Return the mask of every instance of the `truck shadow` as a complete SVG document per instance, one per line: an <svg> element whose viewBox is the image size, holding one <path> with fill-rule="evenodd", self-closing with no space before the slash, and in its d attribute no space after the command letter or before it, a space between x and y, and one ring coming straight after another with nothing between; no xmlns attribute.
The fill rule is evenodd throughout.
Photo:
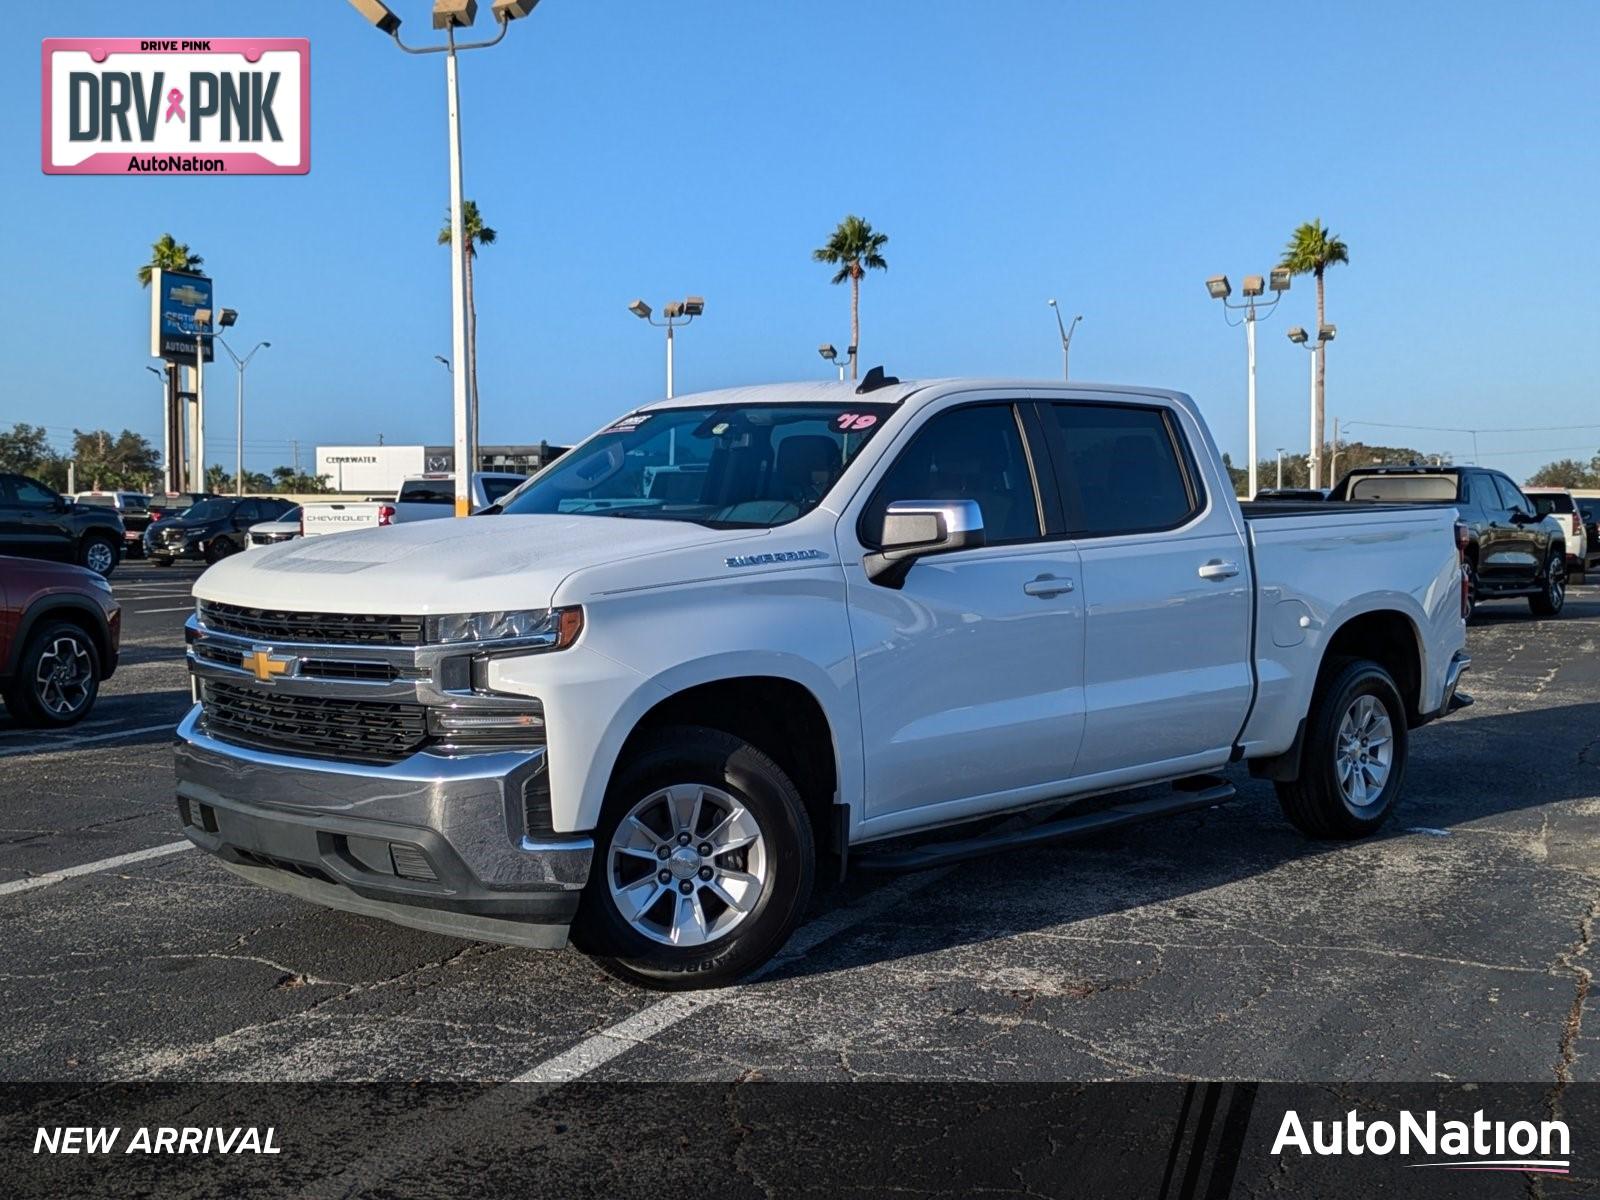
<svg viewBox="0 0 1600 1200"><path fill-rule="evenodd" d="M1417 855L1407 855L1409 847L1394 846L1395 857L1406 859L1417 904L1432 912L1434 893L1452 906L1481 894L1486 906L1496 901L1486 879L1480 892L1464 889L1458 854L1507 855L1508 837L1454 847L1455 871L1421 868L1439 848L1434 841L1481 822L1487 832L1511 836L1517 846L1533 846L1563 803L1600 797L1600 702L1473 718L1468 711L1414 733L1404 798L1384 828L1368 842L1311 842L1294 829L1281 814L1271 783L1251 779L1243 768L1229 769L1239 796L1224 806L1164 819L1066 844L1044 845L963 863L850 935L823 943L813 953L781 964L768 978L788 978L833 972L1037 931L1069 932L1074 924L1147 907L1184 916L1183 899L1293 866L1294 883L1276 882L1275 890L1297 892L1297 906L1335 902L1365 872L1382 872L1389 858L1356 857L1362 847L1405 840L1417 844ZM844 883L819 882L812 916L852 902L870 902L872 894L897 876L853 871ZM1561 867L1540 861L1538 854L1516 851L1529 879L1554 875ZM1600 802L1594 812L1565 810L1575 822L1590 818L1600 834Z"/></svg>

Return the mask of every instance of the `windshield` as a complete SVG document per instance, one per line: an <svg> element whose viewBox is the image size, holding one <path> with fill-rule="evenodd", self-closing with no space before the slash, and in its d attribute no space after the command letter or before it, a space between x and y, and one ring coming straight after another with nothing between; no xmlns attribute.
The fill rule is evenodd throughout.
<svg viewBox="0 0 1600 1200"><path fill-rule="evenodd" d="M639 412L623 418L563 457L551 468L503 501L503 511L514 514L553 513L690 521L715 528L768 528L794 520L816 507L859 451L893 411L892 405L855 403L700 407Z"/></svg>
<svg viewBox="0 0 1600 1200"><path fill-rule="evenodd" d="M184 519L194 521L208 521L226 518L231 514L232 502L218 499L212 499L199 502L183 512Z"/></svg>

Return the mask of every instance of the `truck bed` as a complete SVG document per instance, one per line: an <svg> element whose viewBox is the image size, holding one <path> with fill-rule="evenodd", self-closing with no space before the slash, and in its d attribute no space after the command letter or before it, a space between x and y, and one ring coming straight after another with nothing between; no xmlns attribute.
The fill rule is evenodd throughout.
<svg viewBox="0 0 1600 1200"><path fill-rule="evenodd" d="M1265 500L1261 501L1240 501L1240 508L1246 521L1287 517L1406 511L1421 508L1433 508L1456 502L1437 502L1403 503L1394 502Z"/></svg>

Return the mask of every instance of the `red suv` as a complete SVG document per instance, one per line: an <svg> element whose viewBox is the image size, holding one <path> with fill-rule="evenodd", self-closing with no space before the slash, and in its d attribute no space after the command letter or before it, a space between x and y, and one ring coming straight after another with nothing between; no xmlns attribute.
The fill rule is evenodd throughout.
<svg viewBox="0 0 1600 1200"><path fill-rule="evenodd" d="M0 556L0 694L13 718L26 726L63 727L81 720L92 708L101 682L111 676L118 660L121 610L104 578L92 570L44 561Z"/></svg>

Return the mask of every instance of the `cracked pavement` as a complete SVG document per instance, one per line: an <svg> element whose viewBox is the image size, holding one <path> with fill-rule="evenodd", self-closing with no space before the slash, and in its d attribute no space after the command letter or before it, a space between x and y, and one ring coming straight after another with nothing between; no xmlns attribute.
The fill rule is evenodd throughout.
<svg viewBox="0 0 1600 1200"><path fill-rule="evenodd" d="M1381 835L1360 843L1308 843L1281 818L1271 787L1234 768L1235 802L1067 846L1039 848L912 877L884 904L892 879L862 874L819 888L811 919L837 926L767 975L690 1006L596 1065L587 1077L611 1080L1020 1080L1527 1081L1555 1089L1600 1076L1590 952L1600 895L1600 587L1576 586L1561 620L1533 621L1520 601L1489 604L1469 631L1474 707L1415 733L1405 801ZM6 1080L503 1080L517 1077L663 999L613 979L580 956L472 944L321 909L246 885L197 852L181 852L0 897L0 994L11 1037L0 1070ZM179 612L167 612L193 575L130 565L115 578L129 608L126 657L89 726L44 738L0 721L0 884L178 840L166 733L188 704Z"/></svg>

